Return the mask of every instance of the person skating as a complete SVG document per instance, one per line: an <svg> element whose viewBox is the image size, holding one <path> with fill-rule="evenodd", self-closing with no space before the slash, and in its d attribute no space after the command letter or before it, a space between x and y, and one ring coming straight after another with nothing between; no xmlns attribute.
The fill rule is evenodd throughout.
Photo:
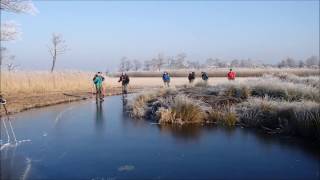
<svg viewBox="0 0 320 180"><path fill-rule="evenodd" d="M194 82L195 78L195 72L191 72L190 74L189 72L188 79L190 84L192 84Z"/></svg>
<svg viewBox="0 0 320 180"><path fill-rule="evenodd" d="M202 80L205 80L203 81L207 82L209 78L206 72L202 72L201 74Z"/></svg>
<svg viewBox="0 0 320 180"><path fill-rule="evenodd" d="M7 104L6 103L6 101L2 95L0 95L0 106L3 105Z"/></svg>
<svg viewBox="0 0 320 180"><path fill-rule="evenodd" d="M99 98L102 102L104 97L103 92L103 84L104 78L101 72L99 72L96 74L95 75L93 79L93 82L95 86L96 90L96 97L97 101Z"/></svg>
<svg viewBox="0 0 320 180"><path fill-rule="evenodd" d="M165 87L169 87L170 85L170 75L166 72L164 72L162 76L162 77L164 84Z"/></svg>
<svg viewBox="0 0 320 180"><path fill-rule="evenodd" d="M127 94L127 87L130 81L129 77L126 73L122 73L122 75L120 77L118 82L122 82L122 90L123 94Z"/></svg>
<svg viewBox="0 0 320 180"><path fill-rule="evenodd" d="M231 68L227 75L228 80L235 80L236 74Z"/></svg>

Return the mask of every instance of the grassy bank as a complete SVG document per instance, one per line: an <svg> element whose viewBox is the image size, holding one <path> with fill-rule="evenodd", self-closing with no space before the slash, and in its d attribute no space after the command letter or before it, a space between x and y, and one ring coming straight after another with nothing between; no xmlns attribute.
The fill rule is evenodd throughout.
<svg viewBox="0 0 320 180"><path fill-rule="evenodd" d="M2 77L2 93L7 100L7 106L10 113L14 113L29 109L67 102L91 98L94 91L92 80L94 73L90 72L66 71L53 73L36 71L21 71L17 72L3 72ZM315 89L319 83L317 83L318 76L313 77L309 76L305 77L278 73L277 76L268 77L278 79L278 88L271 88L274 86L268 85L263 82L258 83L257 77L237 78L234 83L223 84L227 81L225 77L210 78L208 82L208 87L205 87L200 78L196 78L195 87L185 88L185 90L194 91L202 90L195 93L189 93L202 98L205 90L213 94L221 91L221 89L229 89L228 93L231 95L240 91L244 83L248 86L250 83L246 81L254 82L255 86L250 86L251 91L256 90L252 94L256 93L255 96L264 97L266 94L271 97L280 97L284 100L293 101L296 99L314 99L318 101L319 97ZM138 92L153 88L161 88L163 84L161 77L130 77L129 92ZM118 81L118 77L106 77L104 84L106 95L112 95L121 93L121 85ZM185 87L189 80L185 77L172 77L171 84L172 87ZM181 97L181 101L177 102L177 111L179 110L178 105L188 100ZM175 119L178 118L179 114L172 117ZM184 92L189 98L188 92ZM1 108L0 113L4 113ZM307 88L304 84L308 84ZM286 83L285 86L281 83ZM167 111L165 108L163 112Z"/></svg>
<svg viewBox="0 0 320 180"><path fill-rule="evenodd" d="M280 75L266 75L260 78L248 81L228 82L214 85L199 83L178 88L162 89L156 92L149 92L143 93L129 100L128 106L128 110L131 116L137 119L148 119L163 124L174 124L178 125L193 124L212 124L230 127L239 126L258 129L270 133L291 135L320 140L320 109L319 76L300 77L288 74L282 74Z"/></svg>
<svg viewBox="0 0 320 180"><path fill-rule="evenodd" d="M94 88L92 82L92 80L94 73L86 72L67 71L63 72L53 72L55 73L36 71L21 71L17 72L2 72L1 83L2 95L7 99L7 108L10 114L30 109L74 101L88 99L94 97ZM121 93L121 87L115 78L106 78L104 86L106 95L115 95ZM136 87L130 87L129 92L135 91ZM0 114L4 114L4 110L1 106L0 110Z"/></svg>

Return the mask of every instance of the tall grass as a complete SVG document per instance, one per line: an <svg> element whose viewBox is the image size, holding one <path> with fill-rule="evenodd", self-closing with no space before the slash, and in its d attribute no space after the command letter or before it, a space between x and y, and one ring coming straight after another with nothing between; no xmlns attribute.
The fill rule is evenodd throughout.
<svg viewBox="0 0 320 180"><path fill-rule="evenodd" d="M162 108L159 109L158 113L159 119L159 123L166 124L166 123L171 124L181 124L179 125L186 124L203 122L205 118L205 115L199 103L196 101L187 97L187 96L182 95L178 95L173 99L173 103L171 105L168 109Z"/></svg>
<svg viewBox="0 0 320 180"><path fill-rule="evenodd" d="M256 80L252 80L239 83L240 82L231 82L220 84L216 86L210 87L211 91L219 92L221 94L238 98L245 99L251 96L259 97L263 97L267 96L272 98L285 100L288 101L295 101L310 100L320 102L320 97L319 88L310 86L305 84L283 81L278 78L271 77L267 75L266 77L262 77Z"/></svg>
<svg viewBox="0 0 320 180"><path fill-rule="evenodd" d="M271 131L275 131L285 133L296 134L301 136L315 138L320 139L320 105L317 103L309 101L296 102L278 101L273 100L265 98L263 99L254 98L247 101L237 105L237 113L242 124L248 127L260 128Z"/></svg>
<svg viewBox="0 0 320 180"><path fill-rule="evenodd" d="M293 83L302 84L318 88L320 88L320 76L314 76L300 77L294 74L287 73L281 72L283 73L279 73L273 74L273 76L278 78L282 80L283 81L291 82Z"/></svg>
<svg viewBox="0 0 320 180"><path fill-rule="evenodd" d="M314 87L309 86L304 84L298 84L290 82L284 82L278 79L274 78L263 78L259 80L255 80L248 82L248 85L251 89L251 95L256 96L263 97L267 95L268 96L274 98L282 99L290 101L311 100L315 101L320 102L320 98L319 89Z"/></svg>
<svg viewBox="0 0 320 180"><path fill-rule="evenodd" d="M3 72L2 77L2 92L6 94L41 93L60 91L90 91L92 86L92 81L93 73L81 72L72 71L58 72L54 72L54 73L38 71L28 72L21 71L19 72Z"/></svg>
<svg viewBox="0 0 320 180"><path fill-rule="evenodd" d="M158 108L164 104L168 104L172 102L171 98L167 98L165 97L171 96L177 93L175 88L163 88L156 91L150 91L142 92L138 94L130 99L129 98L128 109L132 118L139 119L147 118L151 116L155 116L156 111L159 110L156 108Z"/></svg>
<svg viewBox="0 0 320 180"><path fill-rule="evenodd" d="M211 123L215 123L219 125L227 126L228 127L232 127L236 125L237 121L237 117L236 113L232 111L229 108L228 110L224 109L211 109L207 114L207 118L206 116L207 121Z"/></svg>
<svg viewBox="0 0 320 180"><path fill-rule="evenodd" d="M148 105L147 107L149 101L156 98L157 96L157 94L155 93L146 92L142 94L140 94L134 98L135 99L128 102L131 102L127 105L129 105L129 110L131 111L130 115L134 118L139 119L145 118L146 116L146 111L148 107Z"/></svg>

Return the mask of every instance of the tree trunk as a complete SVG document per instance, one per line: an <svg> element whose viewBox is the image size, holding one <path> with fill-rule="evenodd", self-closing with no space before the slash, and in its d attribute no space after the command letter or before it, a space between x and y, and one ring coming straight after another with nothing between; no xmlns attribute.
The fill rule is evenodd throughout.
<svg viewBox="0 0 320 180"><path fill-rule="evenodd" d="M51 69L51 73L52 71L53 73L55 66L57 54L56 46L55 45L53 57L53 61Z"/></svg>
<svg viewBox="0 0 320 180"><path fill-rule="evenodd" d="M51 70L52 73L54 71L56 60L56 56L53 56L53 60Z"/></svg>

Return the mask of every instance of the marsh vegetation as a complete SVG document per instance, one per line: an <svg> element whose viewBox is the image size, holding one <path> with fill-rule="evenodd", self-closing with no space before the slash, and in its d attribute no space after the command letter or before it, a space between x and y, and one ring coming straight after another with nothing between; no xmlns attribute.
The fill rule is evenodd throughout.
<svg viewBox="0 0 320 180"><path fill-rule="evenodd" d="M265 75L260 78L246 81L236 82L231 81L214 85L209 85L205 83L199 82L193 85L185 85L180 87L174 88L161 89L155 92L145 92L137 95L129 100L128 107L129 114L136 119L147 119L162 124L184 125L189 124L213 124L218 126L233 127L238 126L258 129L271 134L282 134L302 137L320 140L320 107L319 76L313 76L301 77L291 74L280 73Z"/></svg>

